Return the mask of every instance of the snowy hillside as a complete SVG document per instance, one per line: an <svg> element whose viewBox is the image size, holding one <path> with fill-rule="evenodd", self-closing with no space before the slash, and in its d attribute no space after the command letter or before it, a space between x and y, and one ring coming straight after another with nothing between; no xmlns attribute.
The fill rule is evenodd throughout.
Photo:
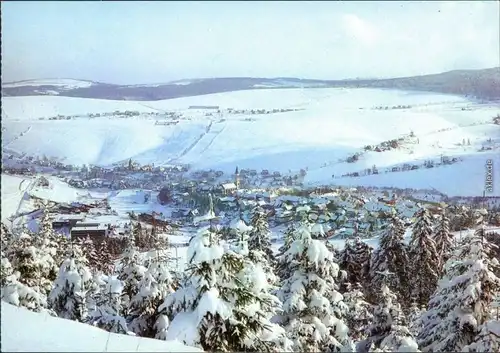
<svg viewBox="0 0 500 353"><path fill-rule="evenodd" d="M1 333L2 351L17 352L27 351L36 352L144 352L202 352L199 349L185 346L175 341L165 341L115 334L84 324L73 321L52 317L47 314L34 313L26 309L13 306L2 301L1 306Z"/></svg>
<svg viewBox="0 0 500 353"><path fill-rule="evenodd" d="M194 168L215 168L231 173L236 166L285 172L307 168L306 184L366 185L436 188L452 195L480 195L484 187L484 166L488 158L494 158L500 146L500 127L491 121L500 110L498 106L474 103L457 96L373 89L308 89L263 89L231 92L150 102L121 101L39 96L2 98L3 152L20 153L60 158L66 163L108 165L132 158L142 164L188 163ZM375 165L380 169L399 167L407 162L421 165L427 160L438 161L443 155L461 162L437 168L351 178L331 178L349 173L358 173ZM367 146L407 136L413 131L414 139L398 148L380 152L362 150ZM137 116L88 116L92 114L111 113L129 111L137 112ZM174 112L178 116L172 125L157 125L157 121L166 121L168 112ZM289 111L266 114L253 114L249 111L262 109ZM346 158L356 153L362 153L356 163L345 163ZM197 109L188 109L193 106L218 106L220 111ZM499 175L500 164L496 162L494 175ZM229 109L246 111L238 114L230 113ZM60 120L46 120L61 114Z"/></svg>
<svg viewBox="0 0 500 353"><path fill-rule="evenodd" d="M85 88L90 87L93 83L89 81L70 79L39 79L35 80L30 80L11 82L3 83L2 86L4 88L18 87L27 86L35 86L33 87L42 86L52 86L57 87L61 89L68 89Z"/></svg>

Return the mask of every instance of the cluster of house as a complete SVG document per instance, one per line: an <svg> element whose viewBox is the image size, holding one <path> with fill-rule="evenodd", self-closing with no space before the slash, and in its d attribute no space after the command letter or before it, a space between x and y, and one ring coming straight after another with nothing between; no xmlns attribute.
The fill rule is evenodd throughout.
<svg viewBox="0 0 500 353"><path fill-rule="evenodd" d="M239 109L231 108L223 109L219 106L194 105L189 107L189 109L194 110L211 110L215 112L213 113L208 113L210 112L205 113L205 116L213 116L216 111L216 113L220 115L226 113L224 114L241 115L246 115L250 114L254 115L269 114L298 111L302 109L290 108L274 109L268 110L270 109Z"/></svg>
<svg viewBox="0 0 500 353"><path fill-rule="evenodd" d="M441 156L440 160L436 161L432 160L426 160L421 164L410 164L406 163L399 166L395 166L384 169L384 173L401 172L416 170L423 168L432 168L457 163L462 160L455 157L451 158L447 156ZM358 172L352 172L343 174L339 177L357 177L375 174L380 174L378 169L375 165L371 168L367 168L362 171ZM335 179L335 174L331 176Z"/></svg>
<svg viewBox="0 0 500 353"><path fill-rule="evenodd" d="M410 105L399 105L395 106L391 106L393 107L385 106L379 106L372 108L375 110L382 110L405 109L410 109L413 107Z"/></svg>
<svg viewBox="0 0 500 353"><path fill-rule="evenodd" d="M328 237L335 236L346 237L378 230L389 216L392 208L396 208L409 217L413 214L415 202L405 199L398 200L395 195L390 196L388 192L384 193L379 190L370 192L366 195L365 190L361 193L354 189L323 190L326 192L315 191L304 196L297 196L289 194L280 195L272 191L258 190L244 190L238 189L227 195L213 194L213 204L209 211L202 213L198 209L186 207L174 210L170 215L180 223L198 225L208 222L212 224L217 224L223 227L233 227L235 222L240 220L246 225L250 225L252 210L259 205L267 214L269 223L273 227L287 224L292 221L307 220L312 224L312 234L319 237Z"/></svg>
<svg viewBox="0 0 500 353"><path fill-rule="evenodd" d="M68 120L80 118L88 118L111 117L115 117L124 118L138 116L158 116L162 115L171 116L176 113L151 112L147 112L131 111L129 110L121 111L116 110L112 112L95 113L91 113L74 115L64 115L60 114L55 116L47 117L40 117L39 120Z"/></svg>

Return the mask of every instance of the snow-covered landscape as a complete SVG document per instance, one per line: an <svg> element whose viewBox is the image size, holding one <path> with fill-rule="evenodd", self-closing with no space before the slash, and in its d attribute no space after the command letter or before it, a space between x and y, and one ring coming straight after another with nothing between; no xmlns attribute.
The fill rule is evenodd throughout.
<svg viewBox="0 0 500 353"><path fill-rule="evenodd" d="M467 1L455 3L364 3L363 12L355 2L274 2L140 3L55 3L2 3L2 78L1 263L0 282L2 351L27 352L351 352L500 352L500 80L497 50L498 28L489 23L498 18L499 4Z"/></svg>
<svg viewBox="0 0 500 353"><path fill-rule="evenodd" d="M386 186L417 188L434 188L452 196L480 196L484 188L485 165L487 160L496 158L500 147L500 127L492 120L500 110L498 104L480 103L456 96L385 90L306 88L295 89L251 90L150 102L115 101L60 97L5 97L2 101L3 140L2 145L4 153L52 157L65 163L109 166L132 159L142 164L162 165L174 163L189 164L192 169L215 169L229 172L236 168L267 169L283 173L307 169L307 175L304 182L311 185ZM398 173L360 176L356 178L331 178L351 173L359 173L375 165L380 169L400 167L404 164L422 164L427 160L438 161L443 157L460 159L459 163L430 170L414 170ZM410 136L397 148L381 152L364 150L365 146ZM134 117L100 115L116 112L138 112ZM345 159L359 152L363 153L355 163L346 163ZM193 106L215 106L217 109L188 109ZM378 106L406 108L385 110L373 109ZM272 113L273 109L291 109L298 111ZM271 110L271 114L254 114L259 109ZM157 122L175 121L175 125L161 125ZM500 173L500 163L494 163L494 172ZM176 113L179 117L174 120L166 112ZM231 110L244 110L242 114L231 114ZM500 191L495 188L493 196L500 196ZM60 120L48 120L59 115ZM454 183L447 182L451 176Z"/></svg>

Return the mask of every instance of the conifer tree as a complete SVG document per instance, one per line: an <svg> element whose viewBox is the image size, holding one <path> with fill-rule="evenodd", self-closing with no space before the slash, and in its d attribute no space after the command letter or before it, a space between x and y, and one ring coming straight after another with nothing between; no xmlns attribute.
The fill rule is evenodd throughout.
<svg viewBox="0 0 500 353"><path fill-rule="evenodd" d="M258 265L254 265L242 255L229 250L225 251L211 231L205 228L191 239L188 251L188 268L186 277L177 291L167 296L160 308L160 320L163 325L157 325L156 329L160 331L157 338L168 339L177 336L178 325L185 326L183 321L188 317L196 318L192 327L193 331L189 338L183 336L184 343L201 347L205 350L218 351L269 351L273 349L279 350L284 338L284 331L270 322L270 317L279 305L279 301L268 293L268 286L266 274ZM166 336L164 326L170 322L167 318L172 319Z"/></svg>
<svg viewBox="0 0 500 353"><path fill-rule="evenodd" d="M252 219L251 226L252 224L252 229L249 237L248 246L250 250L260 250L265 254L267 259L272 266L275 260L271 245L270 236L269 226L266 213L259 205L253 211Z"/></svg>
<svg viewBox="0 0 500 353"><path fill-rule="evenodd" d="M146 269L143 265L143 262L140 258L140 254L135 244L133 235L128 238L128 245L119 261L119 266L118 279L123 282L124 287L122 292L123 298L123 305L125 309L124 315L127 316L128 314L130 300L139 292L139 283L145 275Z"/></svg>
<svg viewBox="0 0 500 353"><path fill-rule="evenodd" d="M337 290L339 286L336 282L339 272L339 267L333 260L333 255L321 241L312 239L310 233L303 227L288 251L283 256L280 260L289 264L289 277L283 281L282 288L278 291L278 296L283 303L283 325L289 337L294 343L294 350L313 351L322 351L326 350L333 351L348 350L353 348L353 343L348 334L348 328L343 320L349 309L343 301L343 297Z"/></svg>
<svg viewBox="0 0 500 353"><path fill-rule="evenodd" d="M284 244L279 249L279 254L280 256L284 254L288 250L295 239L296 229L296 228L293 222L291 222L288 226L284 233Z"/></svg>
<svg viewBox="0 0 500 353"><path fill-rule="evenodd" d="M147 270L144 276L138 284L139 290L137 294L131 299L130 304L129 326L132 331L140 336L153 338L159 333L156 329L158 325L156 325L161 315L158 310L164 299L167 295L173 292L173 279L167 266L168 257L165 250L157 250L155 257L150 260Z"/></svg>
<svg viewBox="0 0 500 353"><path fill-rule="evenodd" d="M431 217L427 209L421 208L416 214L416 221L414 225L411 240L409 246L409 256L411 264L411 276L412 280L411 287L411 299L421 306L426 305L430 297L436 288L439 277L439 259L434 240L432 238L432 224Z"/></svg>
<svg viewBox="0 0 500 353"><path fill-rule="evenodd" d="M98 271L98 267L102 260L97 254L96 245L92 238L87 235L87 237L78 239L76 243L82 250L84 256L87 260L88 265L92 272Z"/></svg>
<svg viewBox="0 0 500 353"><path fill-rule="evenodd" d="M0 226L1 234L1 246L2 252L10 246L10 244L13 240L13 236L12 232L10 232L6 225L2 222Z"/></svg>
<svg viewBox="0 0 500 353"><path fill-rule="evenodd" d="M88 317L88 301L92 292L95 288L92 275L87 265L87 261L80 248L74 247L69 258L65 260L61 266L60 270L48 299L49 305L56 313L60 317L81 322L85 322Z"/></svg>
<svg viewBox="0 0 500 353"><path fill-rule="evenodd" d="M408 327L411 333L416 338L422 328L422 322L421 318L423 314L425 311L425 306L421 306L415 302L413 302L408 311Z"/></svg>
<svg viewBox="0 0 500 353"><path fill-rule="evenodd" d="M450 231L449 220L445 209L442 209L440 214L438 215L435 230L434 240L436 244L436 249L438 253L438 257L440 260L440 274L442 274L443 268L446 261L450 258L453 247L453 236Z"/></svg>
<svg viewBox="0 0 500 353"><path fill-rule="evenodd" d="M405 318L401 306L397 301L397 295L391 291L387 284L391 280L387 279L394 275L387 271L380 273L382 280L381 290L378 295L378 304L375 309L373 323L369 326L367 331L368 335L367 339L359 343L358 350L362 352L366 351L370 347L374 347L379 349L384 352L418 352L418 346L408 328L405 324Z"/></svg>
<svg viewBox="0 0 500 353"><path fill-rule="evenodd" d="M50 314L54 314L49 310L47 308L47 297L36 288L34 289L24 284L19 281L20 275L19 271L12 272L12 267L9 267L8 259L4 258L2 261L2 277L4 274L3 283L1 290L1 299L10 304L28 309L35 312L47 312Z"/></svg>
<svg viewBox="0 0 500 353"><path fill-rule="evenodd" d="M407 246L404 243L404 238L405 229L401 220L398 216L394 215L391 220L380 240L379 248L373 252L370 264L370 287L368 290L370 301L374 302L377 295L377 291L381 288L382 284L387 282L387 286L394 292L399 294L403 301L409 298L409 294L408 270L409 262ZM381 274L387 271L395 274L388 279Z"/></svg>
<svg viewBox="0 0 500 353"><path fill-rule="evenodd" d="M482 224L474 234L465 237L457 250L445 265L445 273L429 302L427 310L422 316L423 327L418 336L419 343L423 351L462 351L464 347L472 344L477 340L481 330L481 326L489 320L493 319L491 309L494 298L500 291L500 280L494 273L494 268L498 266L498 260L491 257L491 244L486 240Z"/></svg>
<svg viewBox="0 0 500 353"><path fill-rule="evenodd" d="M350 335L354 341L359 341L366 338L366 331L373 318L373 309L371 304L366 301L360 284L359 283L355 285L347 285L346 291L343 295L344 301L348 308L346 315L346 323L350 330Z"/></svg>
<svg viewBox="0 0 500 353"><path fill-rule="evenodd" d="M463 352L500 352L500 320L489 320L483 324L473 343L464 347Z"/></svg>
<svg viewBox="0 0 500 353"><path fill-rule="evenodd" d="M107 240L105 238L96 248L96 255L99 260L96 264L96 269L104 274L109 275L113 272L114 268L114 263L112 255L110 251L110 246Z"/></svg>
<svg viewBox="0 0 500 353"><path fill-rule="evenodd" d="M339 267L347 272L347 281L352 284L361 283L365 283L369 274L370 259L372 252L372 248L361 240L361 238L357 237L353 240L347 240L344 249L340 252Z"/></svg>
<svg viewBox="0 0 500 353"><path fill-rule="evenodd" d="M100 290L95 296L96 306L89 314L88 323L110 332L124 334L128 333L127 324L124 317L120 314L123 310L121 297L123 286L120 280L107 277L100 285Z"/></svg>
<svg viewBox="0 0 500 353"><path fill-rule="evenodd" d="M19 238L14 241L7 251L7 256L15 272L19 272L18 281L45 296L49 293L52 287L52 283L55 277L53 272L57 273L55 266L55 262L51 256L50 249L36 240L36 235L30 235L23 232Z"/></svg>

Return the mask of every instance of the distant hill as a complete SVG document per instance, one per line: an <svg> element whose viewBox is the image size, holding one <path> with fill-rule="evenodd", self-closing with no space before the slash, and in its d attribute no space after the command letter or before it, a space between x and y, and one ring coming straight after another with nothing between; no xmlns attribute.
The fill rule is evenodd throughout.
<svg viewBox="0 0 500 353"><path fill-rule="evenodd" d="M495 100L500 99L500 67L480 70L458 70L437 74L389 79L382 79L347 81L330 81L330 85L341 86L347 86L396 89L407 90L414 90L454 94L475 97L480 99Z"/></svg>
<svg viewBox="0 0 500 353"><path fill-rule="evenodd" d="M312 88L343 87L378 88L425 91L460 95L487 100L500 100L500 68L477 70L460 70L431 75L386 79L319 80L292 78L263 78L241 77L214 78L182 80L166 83L134 85L119 85L81 80L65 79L49 79L12 82L2 84L2 96L13 96L56 95L69 97L92 98L100 99L150 101L233 91L253 89L293 88L306 87Z"/></svg>

